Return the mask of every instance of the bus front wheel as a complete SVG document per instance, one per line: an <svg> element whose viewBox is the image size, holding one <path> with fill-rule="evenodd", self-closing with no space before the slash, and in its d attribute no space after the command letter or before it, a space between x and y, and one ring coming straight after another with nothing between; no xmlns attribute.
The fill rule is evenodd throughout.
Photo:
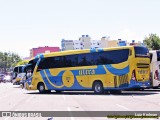
<svg viewBox="0 0 160 120"><path fill-rule="evenodd" d="M43 83L39 83L38 88L39 92L41 93L45 93L45 87Z"/></svg>
<svg viewBox="0 0 160 120"><path fill-rule="evenodd" d="M100 81L95 81L93 85L93 87L94 93L99 94L103 93L104 90L103 85Z"/></svg>

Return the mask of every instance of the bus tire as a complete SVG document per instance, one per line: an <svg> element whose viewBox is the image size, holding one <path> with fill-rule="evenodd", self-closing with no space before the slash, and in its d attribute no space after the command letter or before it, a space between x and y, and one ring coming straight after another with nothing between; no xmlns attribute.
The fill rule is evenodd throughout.
<svg viewBox="0 0 160 120"><path fill-rule="evenodd" d="M98 94L102 94L104 91L103 85L102 82L98 81L95 81L93 85L93 89L94 93Z"/></svg>
<svg viewBox="0 0 160 120"><path fill-rule="evenodd" d="M45 93L45 87L43 83L39 83L38 85L38 89L40 93Z"/></svg>

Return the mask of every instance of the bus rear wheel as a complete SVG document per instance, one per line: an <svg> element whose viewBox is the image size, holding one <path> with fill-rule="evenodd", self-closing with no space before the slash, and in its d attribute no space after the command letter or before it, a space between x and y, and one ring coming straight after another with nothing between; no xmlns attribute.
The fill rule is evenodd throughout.
<svg viewBox="0 0 160 120"><path fill-rule="evenodd" d="M99 94L103 93L104 91L103 84L99 81L95 81L93 85L93 87L94 93Z"/></svg>
<svg viewBox="0 0 160 120"><path fill-rule="evenodd" d="M39 92L41 93L45 93L45 87L43 83L39 83L38 88Z"/></svg>

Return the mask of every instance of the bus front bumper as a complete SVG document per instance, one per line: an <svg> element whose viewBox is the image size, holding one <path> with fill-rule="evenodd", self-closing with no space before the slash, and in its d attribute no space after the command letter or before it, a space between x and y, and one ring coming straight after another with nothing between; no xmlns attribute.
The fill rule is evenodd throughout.
<svg viewBox="0 0 160 120"><path fill-rule="evenodd" d="M26 81L24 84L24 88L27 90L33 90L34 86L33 88L33 85L29 85Z"/></svg>
<svg viewBox="0 0 160 120"><path fill-rule="evenodd" d="M141 82L133 80L131 80L130 83L129 87L132 88L150 88L151 84L150 86L150 80L145 81Z"/></svg>

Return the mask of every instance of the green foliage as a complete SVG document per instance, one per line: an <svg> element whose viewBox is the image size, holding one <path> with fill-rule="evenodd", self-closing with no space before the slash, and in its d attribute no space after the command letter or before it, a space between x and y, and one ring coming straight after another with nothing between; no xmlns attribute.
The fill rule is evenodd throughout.
<svg viewBox="0 0 160 120"><path fill-rule="evenodd" d="M0 52L0 71L7 71L7 69L9 69L15 66L18 62L22 60L20 56L17 54L9 52Z"/></svg>
<svg viewBox="0 0 160 120"><path fill-rule="evenodd" d="M155 34L149 34L149 37L145 37L144 44L151 50L160 50L160 40L159 36L158 36Z"/></svg>

